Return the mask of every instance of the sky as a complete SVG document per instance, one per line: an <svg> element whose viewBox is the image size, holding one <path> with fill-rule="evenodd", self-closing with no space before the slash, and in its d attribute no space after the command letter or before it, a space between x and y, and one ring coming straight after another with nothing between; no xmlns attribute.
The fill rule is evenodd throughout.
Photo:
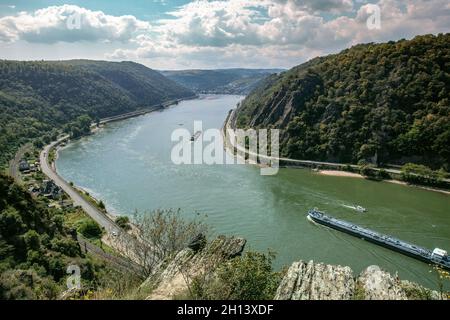
<svg viewBox="0 0 450 320"><path fill-rule="evenodd" d="M421 34L433 34L450 32L450 1L446 0L268 0L194 0L127 0L123 1L99 0L48 1L44 0L0 0L0 59L29 60L62 60L79 58L118 61L131 60L155 69L184 69L201 68L206 69L244 67L249 68L290 68L317 56L338 52L353 45L361 43L408 39Z"/></svg>

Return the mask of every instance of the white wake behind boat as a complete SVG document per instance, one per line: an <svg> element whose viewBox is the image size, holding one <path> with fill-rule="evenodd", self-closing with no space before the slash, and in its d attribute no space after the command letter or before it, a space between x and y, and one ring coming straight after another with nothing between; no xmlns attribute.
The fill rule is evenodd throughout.
<svg viewBox="0 0 450 320"><path fill-rule="evenodd" d="M367 212L367 209L359 205L342 205L344 206L351 209L355 210L359 212L363 212L361 213Z"/></svg>

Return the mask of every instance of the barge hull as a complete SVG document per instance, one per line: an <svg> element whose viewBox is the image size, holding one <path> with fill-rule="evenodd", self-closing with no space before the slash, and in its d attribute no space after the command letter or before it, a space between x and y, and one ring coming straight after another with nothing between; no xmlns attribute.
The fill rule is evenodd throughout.
<svg viewBox="0 0 450 320"><path fill-rule="evenodd" d="M332 224L326 222L318 219L312 218L315 222L320 224L331 228L348 234L357 237L361 239L381 246L388 249L398 252L402 254L422 261L423 262L429 263L431 262L427 259L419 255L414 254L408 251L407 251L395 246L391 246L383 242L376 239L374 239L370 237L365 237L358 233L348 229Z"/></svg>
<svg viewBox="0 0 450 320"><path fill-rule="evenodd" d="M379 233L356 225L349 222L330 217L315 209L308 212L308 217L313 221L317 223L348 234L381 246L388 249L398 252L402 254L430 264L434 264L450 271L450 258L445 250L437 248L432 251L412 244L390 236L384 235Z"/></svg>

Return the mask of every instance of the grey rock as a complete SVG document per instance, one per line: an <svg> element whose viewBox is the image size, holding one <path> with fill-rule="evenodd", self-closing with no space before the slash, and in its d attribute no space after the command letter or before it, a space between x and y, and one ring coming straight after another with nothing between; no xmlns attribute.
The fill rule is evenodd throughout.
<svg viewBox="0 0 450 320"><path fill-rule="evenodd" d="M336 266L321 264L316 264L312 261L308 262L299 261L292 264L277 291L275 298L277 300L346 300L351 299L354 289L354 282L352 270L348 267Z"/></svg>
<svg viewBox="0 0 450 320"><path fill-rule="evenodd" d="M190 243L188 246L188 248L194 250L192 251L197 252L200 250L204 248L207 242L206 238L204 234L198 234Z"/></svg>
<svg viewBox="0 0 450 320"><path fill-rule="evenodd" d="M412 300L427 299L436 300L444 298L437 292L426 288L412 282L399 280L397 276L394 276L377 266L369 266L358 276L354 278L352 269L348 267L329 265L319 263L299 261L292 264L282 280L277 290L275 297L276 300L346 300L353 299L376 300Z"/></svg>
<svg viewBox="0 0 450 320"><path fill-rule="evenodd" d="M189 285L194 277L207 268L213 268L222 262L240 255L244 249L246 243L245 239L238 237L231 237L219 236L203 249L197 252L188 247L178 253L173 260L154 277L148 279L144 282L146 286L153 285L155 288L147 299L154 300L164 300L171 299L180 294L182 294L188 290Z"/></svg>
<svg viewBox="0 0 450 320"><path fill-rule="evenodd" d="M398 277L394 277L387 272L382 270L377 266L368 266L360 275L357 281L358 284L364 293L364 298L367 300L406 300L407 298L406 294L401 285L400 281Z"/></svg>

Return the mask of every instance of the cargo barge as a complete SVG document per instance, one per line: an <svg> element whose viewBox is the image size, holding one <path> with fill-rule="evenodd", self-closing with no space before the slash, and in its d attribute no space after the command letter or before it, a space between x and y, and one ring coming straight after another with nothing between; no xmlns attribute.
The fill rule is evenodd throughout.
<svg viewBox="0 0 450 320"><path fill-rule="evenodd" d="M434 264L450 271L450 258L445 250L436 248L432 251L428 249L406 242L390 236L381 234L375 231L365 228L359 226L349 222L331 217L316 209L308 211L308 217L315 222L329 227L349 234L403 254L430 264Z"/></svg>

